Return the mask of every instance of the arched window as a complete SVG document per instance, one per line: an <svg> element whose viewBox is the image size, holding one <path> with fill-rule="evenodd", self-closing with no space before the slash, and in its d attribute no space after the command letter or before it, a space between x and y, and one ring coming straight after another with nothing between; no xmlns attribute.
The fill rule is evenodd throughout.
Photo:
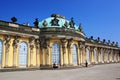
<svg viewBox="0 0 120 80"><path fill-rule="evenodd" d="M108 52L106 52L106 61L109 62L109 59Z"/></svg>
<svg viewBox="0 0 120 80"><path fill-rule="evenodd" d="M54 43L52 46L52 64L56 63L54 64L60 64L60 44L58 43Z"/></svg>
<svg viewBox="0 0 120 80"><path fill-rule="evenodd" d="M98 62L97 53L96 49L94 49L94 59L96 63Z"/></svg>
<svg viewBox="0 0 120 80"><path fill-rule="evenodd" d="M101 58L102 64L104 62L103 51L102 49L101 51Z"/></svg>
<svg viewBox="0 0 120 80"><path fill-rule="evenodd" d="M74 44L72 47L72 56L73 64L77 65L77 46Z"/></svg>
<svg viewBox="0 0 120 80"><path fill-rule="evenodd" d="M27 58L28 50L28 46L26 42L21 42L19 48L19 65L22 66L26 66L27 62Z"/></svg>
<svg viewBox="0 0 120 80"><path fill-rule="evenodd" d="M88 48L86 48L86 59L88 63L89 65L90 63L90 52Z"/></svg>
<svg viewBox="0 0 120 80"><path fill-rule="evenodd" d="M2 58L3 48L3 43L1 39L0 42L0 66L2 62Z"/></svg>

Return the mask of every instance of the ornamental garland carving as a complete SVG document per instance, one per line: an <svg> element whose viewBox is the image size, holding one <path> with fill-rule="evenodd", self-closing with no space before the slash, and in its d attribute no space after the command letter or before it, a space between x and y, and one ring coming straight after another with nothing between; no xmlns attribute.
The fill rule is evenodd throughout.
<svg viewBox="0 0 120 80"><path fill-rule="evenodd" d="M68 45L67 43L68 48L71 48L72 43L73 39L72 38L68 40Z"/></svg>
<svg viewBox="0 0 120 80"><path fill-rule="evenodd" d="M48 48L50 43L50 40L47 38L41 38L40 41L40 47L43 48Z"/></svg>
<svg viewBox="0 0 120 80"><path fill-rule="evenodd" d="M15 38L13 42L13 45L16 49L18 46L20 36L19 38L19 36L15 36Z"/></svg>
<svg viewBox="0 0 120 80"><path fill-rule="evenodd" d="M40 47L41 49L44 48L44 38L40 38Z"/></svg>
<svg viewBox="0 0 120 80"><path fill-rule="evenodd" d="M63 39L61 39L62 44L62 48L65 48L65 45L67 41L64 37Z"/></svg>
<svg viewBox="0 0 120 80"><path fill-rule="evenodd" d="M40 47L40 40L38 39L36 39L36 48L39 49Z"/></svg>
<svg viewBox="0 0 120 80"><path fill-rule="evenodd" d="M45 44L44 42L45 46L43 47L48 48L50 43L49 39L45 39Z"/></svg>
<svg viewBox="0 0 120 80"><path fill-rule="evenodd" d="M11 39L10 35L6 35L5 38L5 43L7 50L9 48L10 44L10 39Z"/></svg>
<svg viewBox="0 0 120 80"><path fill-rule="evenodd" d="M33 49L34 47L35 38L33 37L32 36L29 40L30 44L30 48Z"/></svg>

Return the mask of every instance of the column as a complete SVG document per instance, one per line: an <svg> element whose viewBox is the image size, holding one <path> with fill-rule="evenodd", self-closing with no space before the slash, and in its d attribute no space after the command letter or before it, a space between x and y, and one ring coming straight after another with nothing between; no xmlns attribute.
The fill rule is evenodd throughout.
<svg viewBox="0 0 120 80"><path fill-rule="evenodd" d="M108 61L110 64L110 56L111 50L109 50L108 55Z"/></svg>
<svg viewBox="0 0 120 80"><path fill-rule="evenodd" d="M100 52L101 48L98 48L98 63L101 63L101 53Z"/></svg>
<svg viewBox="0 0 120 80"><path fill-rule="evenodd" d="M40 38L40 45L41 57L41 61L40 65L43 66L41 65L45 65L44 60L44 38Z"/></svg>
<svg viewBox="0 0 120 80"><path fill-rule="evenodd" d="M36 39L36 66L39 67L40 67L40 43L39 39ZM38 60L39 60L39 61L38 62Z"/></svg>
<svg viewBox="0 0 120 80"><path fill-rule="evenodd" d="M67 43L68 51L68 65L72 65L71 60L71 47L73 38L72 40L72 38L68 40L68 45Z"/></svg>
<svg viewBox="0 0 120 80"><path fill-rule="evenodd" d="M9 57L9 53L10 43L10 39L11 39L10 35L6 35L5 38L5 54L6 52L5 57L5 67L8 67Z"/></svg>
<svg viewBox="0 0 120 80"><path fill-rule="evenodd" d="M16 56L17 58L17 52L19 40L20 37L19 36L15 36L15 38L13 42L13 67L17 67L16 60L17 62Z"/></svg>
<svg viewBox="0 0 120 80"><path fill-rule="evenodd" d="M106 49L104 47L103 52L103 60L105 64L106 61Z"/></svg>
<svg viewBox="0 0 120 80"><path fill-rule="evenodd" d="M101 48L101 62L104 63L104 59L103 48Z"/></svg>
<svg viewBox="0 0 120 80"><path fill-rule="evenodd" d="M33 67L33 56L34 52L33 51L34 47L35 39L34 37L31 37L29 41L30 43L30 67Z"/></svg>
<svg viewBox="0 0 120 80"><path fill-rule="evenodd" d="M84 46L84 42L80 41L78 43L79 55L79 65L83 63L84 52L83 51Z"/></svg>
<svg viewBox="0 0 120 80"><path fill-rule="evenodd" d="M111 55L111 62L114 62L113 57L114 52L112 48Z"/></svg>
<svg viewBox="0 0 120 80"><path fill-rule="evenodd" d="M94 64L94 47L90 47L91 59L91 63Z"/></svg>
<svg viewBox="0 0 120 80"><path fill-rule="evenodd" d="M113 50L113 62L116 62L117 58L116 60L116 50Z"/></svg>
<svg viewBox="0 0 120 80"><path fill-rule="evenodd" d="M106 62L109 63L109 49L107 49L106 52Z"/></svg>
<svg viewBox="0 0 120 80"><path fill-rule="evenodd" d="M61 38L62 45L63 57L63 64L65 67L66 63L66 42L67 42L65 38L63 38L62 40Z"/></svg>
<svg viewBox="0 0 120 80"><path fill-rule="evenodd" d="M86 60L86 56L85 49L86 51L85 45L84 45L81 52L82 52L81 57L81 63L84 64Z"/></svg>
<svg viewBox="0 0 120 80"><path fill-rule="evenodd" d="M45 39L45 43L46 55L46 65L50 65L49 62L49 50L50 40L49 39Z"/></svg>

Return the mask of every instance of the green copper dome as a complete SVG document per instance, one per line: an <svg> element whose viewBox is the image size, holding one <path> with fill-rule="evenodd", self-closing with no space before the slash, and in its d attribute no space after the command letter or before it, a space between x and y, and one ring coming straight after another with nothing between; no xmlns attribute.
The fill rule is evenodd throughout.
<svg viewBox="0 0 120 80"><path fill-rule="evenodd" d="M58 14L52 14L51 17L47 18L44 20L40 22L39 23L38 27L41 28L48 28L52 27L61 28L68 28L78 30L78 27L80 26L75 25L75 24L72 20L72 22L65 19L65 17Z"/></svg>

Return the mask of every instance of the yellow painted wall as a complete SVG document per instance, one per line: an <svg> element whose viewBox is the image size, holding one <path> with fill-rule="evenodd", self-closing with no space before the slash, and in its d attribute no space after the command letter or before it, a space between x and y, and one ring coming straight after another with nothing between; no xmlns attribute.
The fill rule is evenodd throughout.
<svg viewBox="0 0 120 80"><path fill-rule="evenodd" d="M58 43L60 44L60 55L61 65L65 64L64 63L63 59L64 60L63 54L64 55L63 53L61 40L57 38L52 38L54 39L50 39L50 44L49 53L49 57L47 54L46 49L43 49L43 55L41 50L38 50L38 55L37 53L36 42L34 45L32 59L33 57L32 61L32 65L33 67L37 67L37 62L38 64L38 68L40 64L45 65L47 65L47 58L48 60L48 64L51 65L52 65L52 47L53 43L57 42ZM23 41L27 43L28 45L28 50L27 65L25 66L30 67L30 57L31 59L30 54L30 52L31 48L30 50L29 38L25 37L20 37L18 46L16 54L16 66L20 67L18 66L20 66L19 64L19 60L18 62L19 58L19 51L20 43ZM73 47L74 43L77 47L78 64L84 63L86 60L86 51L84 48L82 55L81 54L82 50L78 48L78 42L77 40L73 40L72 45ZM10 43L9 55L7 56L9 56L8 59L8 67L12 67L13 65L14 58L13 53L14 49L13 48L13 44L14 36L11 36ZM6 53L5 49L6 51L5 45L5 41L4 43L5 39L5 36L0 34L0 38L3 42L3 46L2 61L2 66L0 67L4 67L6 66L5 61L6 63L5 59L6 61L5 57L6 55L5 51ZM65 61L66 65L68 65L69 64L68 61L69 63L68 59L68 55L70 55L70 65L71 64L74 65L73 61L72 52L72 47L71 49L71 53L69 53L69 51L67 50L69 50L67 46L68 42L67 40L66 44L66 48ZM92 57L90 52L90 61L91 61L95 60L92 58L94 58L93 54ZM109 58L110 60L111 62L112 60L111 54ZM105 58L106 54L104 57L105 57L104 59L106 62L106 56ZM88 46L89 51L90 50L90 46ZM99 56L100 59L101 57L101 55L97 55ZM101 61L101 59L98 60ZM96 50L97 52L97 47ZM94 55L94 52L93 53ZM105 52L104 53L105 55Z"/></svg>

